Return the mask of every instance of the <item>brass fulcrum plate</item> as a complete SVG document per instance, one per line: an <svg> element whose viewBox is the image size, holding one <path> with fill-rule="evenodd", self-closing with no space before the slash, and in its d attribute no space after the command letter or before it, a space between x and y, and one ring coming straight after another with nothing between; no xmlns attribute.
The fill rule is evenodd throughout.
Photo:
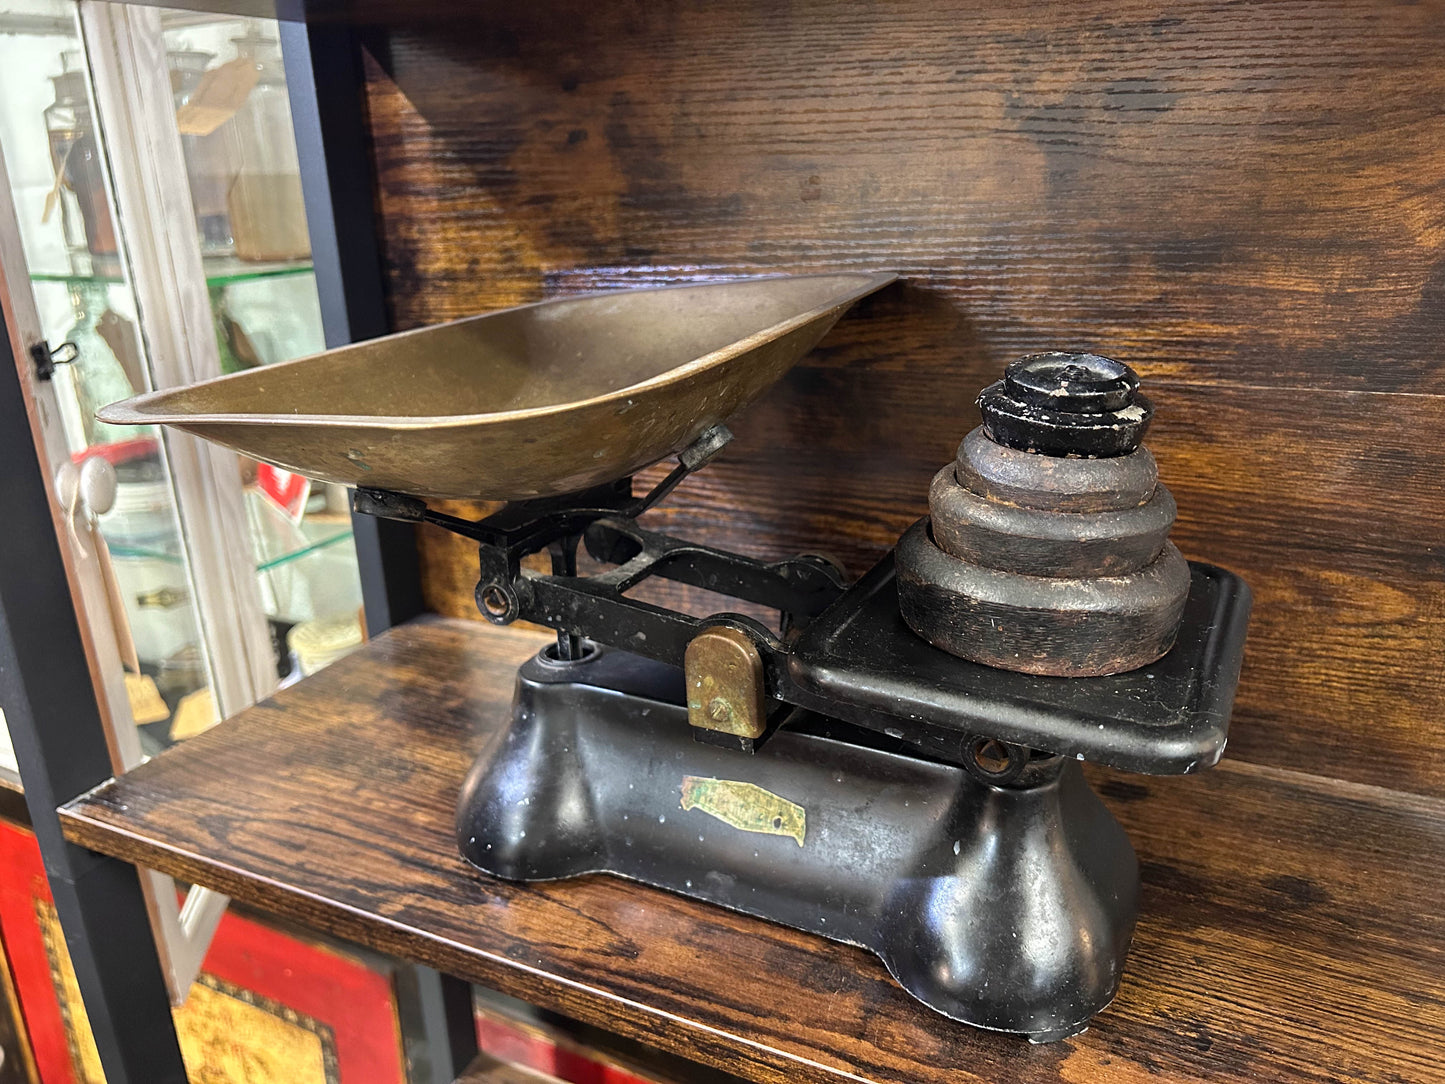
<svg viewBox="0 0 1445 1084"><path fill-rule="evenodd" d="M103 408L97 416L112 424L167 424L311 478L426 497L512 500L563 494L624 477L679 450L753 400L812 349L849 305L894 280L894 274L841 273L752 279L606 293L547 301L341 347L321 354L141 396Z"/></svg>

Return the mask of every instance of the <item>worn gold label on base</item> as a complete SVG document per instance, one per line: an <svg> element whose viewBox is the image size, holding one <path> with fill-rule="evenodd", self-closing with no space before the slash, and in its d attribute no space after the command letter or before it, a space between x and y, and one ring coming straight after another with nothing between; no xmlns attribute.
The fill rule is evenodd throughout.
<svg viewBox="0 0 1445 1084"><path fill-rule="evenodd" d="M684 810L698 809L735 828L745 831L792 837L800 847L804 845L806 830L806 813L803 807L749 782L690 776L684 776L681 789L681 805Z"/></svg>

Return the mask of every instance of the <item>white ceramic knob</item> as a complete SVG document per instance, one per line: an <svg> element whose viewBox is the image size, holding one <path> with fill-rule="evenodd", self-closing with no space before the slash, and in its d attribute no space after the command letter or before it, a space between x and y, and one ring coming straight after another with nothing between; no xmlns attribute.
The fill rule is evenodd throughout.
<svg viewBox="0 0 1445 1084"><path fill-rule="evenodd" d="M114 506L117 495L118 477L114 466L102 456L92 455L83 460L79 469L79 491L81 499L93 515L100 516L110 511Z"/></svg>

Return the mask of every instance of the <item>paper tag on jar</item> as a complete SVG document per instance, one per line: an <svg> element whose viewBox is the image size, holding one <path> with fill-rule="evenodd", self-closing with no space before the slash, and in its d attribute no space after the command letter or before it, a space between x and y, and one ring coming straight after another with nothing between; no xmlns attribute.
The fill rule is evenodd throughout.
<svg viewBox="0 0 1445 1084"><path fill-rule="evenodd" d="M238 111L259 80L259 71L254 60L247 58L238 58L206 71L188 101L176 111L177 128L182 135L205 136L214 131Z"/></svg>
<svg viewBox="0 0 1445 1084"><path fill-rule="evenodd" d="M171 713L160 694L154 679L149 675L134 673L127 671L124 675L125 687L134 723L139 726L158 722L170 717Z"/></svg>
<svg viewBox="0 0 1445 1084"><path fill-rule="evenodd" d="M208 687L203 687L188 694L180 700L174 714L169 736L174 741L180 741L205 731L215 724L219 718L211 691Z"/></svg>
<svg viewBox="0 0 1445 1084"><path fill-rule="evenodd" d="M46 194L40 222L44 224L48 222L58 203L62 188L68 184L65 174L69 156L76 143L72 142L65 147L64 152L55 164L55 171L53 185Z"/></svg>

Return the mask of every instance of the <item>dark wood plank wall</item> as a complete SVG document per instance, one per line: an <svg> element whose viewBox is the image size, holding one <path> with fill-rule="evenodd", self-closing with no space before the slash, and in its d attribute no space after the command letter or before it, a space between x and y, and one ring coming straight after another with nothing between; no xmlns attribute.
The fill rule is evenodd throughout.
<svg viewBox="0 0 1445 1084"><path fill-rule="evenodd" d="M1041 348L1087 346L1137 366L1159 406L1149 442L1178 501L1180 548L1245 574L1257 604L1229 753L1248 760L1437 795L1445 793L1445 571L1441 554L1445 308L1445 12L1440 4L995 4L934 0L747 0L535 3L478 6L469 25L368 31L368 96L393 323L405 329L565 292L768 272L892 268L907 280L861 306L797 370L733 426L739 438L723 459L676 495L660 518L668 528L762 555L825 549L861 573L925 507L926 482L976 420L973 395L1016 355ZM475 555L469 547L430 533L423 537L429 600L442 613L471 616Z"/></svg>

